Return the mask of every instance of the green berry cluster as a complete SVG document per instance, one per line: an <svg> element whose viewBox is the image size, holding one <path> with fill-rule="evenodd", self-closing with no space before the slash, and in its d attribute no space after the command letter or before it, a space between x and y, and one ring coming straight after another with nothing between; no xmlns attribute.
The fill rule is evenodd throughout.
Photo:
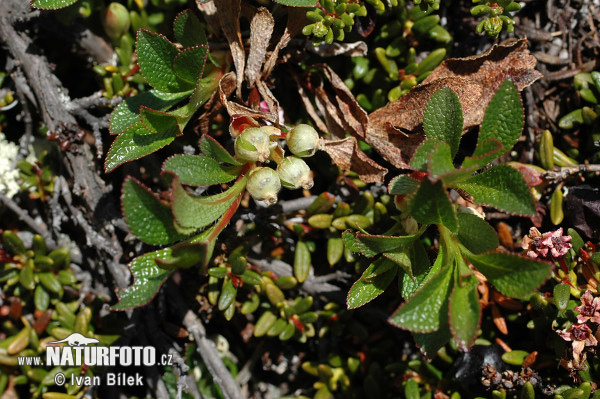
<svg viewBox="0 0 600 399"><path fill-rule="evenodd" d="M474 0L474 2L480 3L471 9L471 14L474 16L487 16L478 25L476 29L478 33L486 32L489 37L495 38L499 35L503 28L510 33L514 32L514 21L511 16L511 12L517 11L521 8L520 4L511 0L500 0L496 2L487 0Z"/></svg>
<svg viewBox="0 0 600 399"><path fill-rule="evenodd" d="M230 126L230 132L235 139L235 154L238 159L255 166L249 174L246 189L255 200L262 201L272 204L277 203L277 195L282 186L288 189L310 189L313 185L310 168L302 158L309 157L315 154L319 147L320 137L313 127L303 124L298 125L285 135L278 129L272 126L260 126L254 119L247 117L242 117L234 120ZM283 149L279 144L279 139L284 137L288 148L293 155L286 157ZM276 169L266 166L256 166L256 163L266 163L273 160L277 165Z"/></svg>
<svg viewBox="0 0 600 399"><path fill-rule="evenodd" d="M312 35L312 40L314 45L318 45L324 42L330 45L335 40L341 41L344 40L345 34L351 31L354 24L354 20L355 16L366 16L367 12L366 8L356 0L321 0L314 9L310 10L306 14L307 19L313 23L305 26L302 31L304 35L308 36Z"/></svg>

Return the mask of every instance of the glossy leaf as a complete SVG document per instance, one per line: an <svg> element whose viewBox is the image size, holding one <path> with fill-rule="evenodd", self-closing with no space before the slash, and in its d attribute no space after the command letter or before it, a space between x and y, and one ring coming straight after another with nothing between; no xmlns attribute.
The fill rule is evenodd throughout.
<svg viewBox="0 0 600 399"><path fill-rule="evenodd" d="M360 279L356 281L350 289L347 298L347 305L348 309L353 309L362 306L371 301L384 292L387 287L393 280L397 273L398 267L394 262L384 258L379 258L368 267L362 275Z"/></svg>
<svg viewBox="0 0 600 399"><path fill-rule="evenodd" d="M476 338L481 316L481 308L479 302L479 295L477 291L478 279L472 275L466 278L460 277L466 281L457 281L451 294L449 306L449 313L450 329L455 340L463 350L467 350L472 345Z"/></svg>
<svg viewBox="0 0 600 399"><path fill-rule="evenodd" d="M370 257L375 256L376 254L395 250L396 249L400 249L407 248L416 239L421 235L423 231L420 231L414 235L400 236L388 236L378 235L356 234L355 239L356 246L363 255ZM346 237L345 232L343 237Z"/></svg>
<svg viewBox="0 0 600 399"><path fill-rule="evenodd" d="M286 6L299 7L314 7L316 4L318 0L274 0L275 2Z"/></svg>
<svg viewBox="0 0 600 399"><path fill-rule="evenodd" d="M174 128L178 129L178 136L182 134L182 122L185 123L182 119L175 115L168 112L159 111L143 106L140 109L140 120L145 129L149 132L153 134L159 133Z"/></svg>
<svg viewBox="0 0 600 399"><path fill-rule="evenodd" d="M470 251L475 254L479 254L495 250L499 245L497 236L495 231L484 219L472 214L459 212L457 215L459 223L459 227L457 235L461 243Z"/></svg>
<svg viewBox="0 0 600 399"><path fill-rule="evenodd" d="M500 210L514 214L532 216L536 214L535 204L527 186L520 172L513 168L507 165L497 165L480 174L474 176L457 183L456 187L460 188L472 195L475 202L481 204L492 206Z"/></svg>
<svg viewBox="0 0 600 399"><path fill-rule="evenodd" d="M429 159L427 167L428 172L431 179L436 179L442 176L452 172L455 170L452 159L451 148L447 143L439 142L434 148L429 155Z"/></svg>
<svg viewBox="0 0 600 399"><path fill-rule="evenodd" d="M473 168L480 168L486 165L496 159L502 152L504 148L502 144L497 139L490 138L478 144L478 154L468 157L463 161L462 168L470 169Z"/></svg>
<svg viewBox="0 0 600 399"><path fill-rule="evenodd" d="M400 328L413 332L424 333L436 331L447 322L448 312L448 300L452 286L452 276L454 268L448 266L443 268L434 276L410 298L396 310L389 320L390 323Z"/></svg>
<svg viewBox="0 0 600 399"><path fill-rule="evenodd" d="M156 89L166 92L173 93L182 92L191 89L194 85L179 78L175 73L173 67L173 63L179 51L175 45L162 35L141 29L138 32L136 44L136 53L140 70L147 82Z"/></svg>
<svg viewBox="0 0 600 399"><path fill-rule="evenodd" d="M458 228L458 221L454 209L444 186L441 181L432 183L426 178L422 183L412 200L410 206L410 214L419 222L423 224L442 224L454 233Z"/></svg>
<svg viewBox="0 0 600 399"><path fill-rule="evenodd" d="M167 270L160 268L156 265L155 259L168 259L171 255L171 248L165 248L153 252L147 253L136 258L129 264L129 268L133 276L133 281L132 285L126 288L117 290L117 295L120 301L111 307L111 310L124 310L145 305L153 299L160 287L173 272L173 270Z"/></svg>
<svg viewBox="0 0 600 399"><path fill-rule="evenodd" d="M405 299L410 298L423 284L431 274L435 274L439 268L439 266L432 270L428 254L423 244L420 240L415 240L410 247L409 254L411 261L411 269L412 275L401 270L402 274L399 278L399 289L401 296Z"/></svg>
<svg viewBox="0 0 600 399"><path fill-rule="evenodd" d="M407 175L400 175L391 180L389 184L388 189L389 194L396 195L403 195L410 194L414 193L417 189L419 185L419 181L412 178Z"/></svg>
<svg viewBox="0 0 600 399"><path fill-rule="evenodd" d="M489 139L494 139L499 141L503 145L503 150L495 155L497 157L510 150L516 143L522 131L524 123L524 113L520 97L517 89L512 80L507 78L501 85L487 107L480 131L478 141L478 145L473 155L475 157L479 156L489 151L489 149L479 145Z"/></svg>
<svg viewBox="0 0 600 399"><path fill-rule="evenodd" d="M53 9L59 9L67 7L77 2L79 0L31 0L31 6L35 8L48 10Z"/></svg>
<svg viewBox="0 0 600 399"><path fill-rule="evenodd" d="M440 328L436 331L428 333L413 333L413 337L417 345L423 354L430 359L436 356L437 352L447 343L449 342L452 337L449 327L448 321L446 319L445 323L441 324Z"/></svg>
<svg viewBox="0 0 600 399"><path fill-rule="evenodd" d="M140 107L144 106L148 108L160 111L165 111L182 100L190 95L192 91L180 93L165 93L155 90L151 90L126 99L117 106L110 116L110 130L111 134L120 134L129 127L140 121Z"/></svg>
<svg viewBox="0 0 600 399"><path fill-rule="evenodd" d="M453 158L457 153L463 128L463 119L462 110L458 96L449 87L444 87L435 92L431 97L425 108L423 123L426 136L431 139L436 139L449 145L451 158Z"/></svg>
<svg viewBox="0 0 600 399"><path fill-rule="evenodd" d="M125 220L132 232L141 240L146 243L154 245L165 245L185 238L186 236L178 233L175 229L173 222L173 217L170 208L159 200L153 193L132 177L128 177L124 183L121 197L122 209Z"/></svg>
<svg viewBox="0 0 600 399"><path fill-rule="evenodd" d="M179 133L178 127L173 127L159 133L153 134L148 131L140 121L127 129L115 139L106 157L104 168L107 174L124 163L141 158L158 150L171 143Z"/></svg>
<svg viewBox="0 0 600 399"><path fill-rule="evenodd" d="M468 259L478 271L482 273L495 287L498 291L507 296L514 297L521 297L533 291L542 285L551 274L552 266L548 263L536 261L530 258L499 252L479 255L472 255L466 254Z"/></svg>
<svg viewBox="0 0 600 399"><path fill-rule="evenodd" d="M412 262L410 256L410 249L396 249L396 250L383 253L383 257L384 257L392 261L397 265L401 267L402 270L406 273L412 278Z"/></svg>
<svg viewBox="0 0 600 399"><path fill-rule="evenodd" d="M244 164L231 156L229 152L224 148L212 137L208 135L203 135L200 141L199 145L202 152L204 154L208 157L224 163L239 166Z"/></svg>
<svg viewBox="0 0 600 399"><path fill-rule="evenodd" d="M190 83L194 84L202 77L208 52L208 46L204 45L183 50L176 56L173 62L173 70L178 77Z"/></svg>
<svg viewBox="0 0 600 399"><path fill-rule="evenodd" d="M173 30L177 41L185 48L193 47L207 44L207 38L202 24L192 11L188 9L180 13L176 18L173 24Z"/></svg>
<svg viewBox="0 0 600 399"><path fill-rule="evenodd" d="M211 185L231 182L238 174L239 170L226 170L214 160L205 156L189 155L176 155L167 159L163 165L162 170L174 173L178 176L180 183L195 186Z"/></svg>
<svg viewBox="0 0 600 399"><path fill-rule="evenodd" d="M173 214L178 223L185 227L192 227L198 229L205 227L219 218L231 205L244 188L248 178L244 177L237 182L225 192L210 196L193 196L187 193L176 178L173 183L173 199L172 208Z"/></svg>
<svg viewBox="0 0 600 399"><path fill-rule="evenodd" d="M438 140L432 139L428 139L423 141L417 149L410 163L410 168L414 170L423 171L427 171L427 164L429 159L429 155L434 148L438 142Z"/></svg>
<svg viewBox="0 0 600 399"><path fill-rule="evenodd" d="M156 259L156 262L159 267L168 270L189 268L198 265L206 265L210 259L215 241L210 242L183 243L172 248L172 252L170 257L166 259Z"/></svg>

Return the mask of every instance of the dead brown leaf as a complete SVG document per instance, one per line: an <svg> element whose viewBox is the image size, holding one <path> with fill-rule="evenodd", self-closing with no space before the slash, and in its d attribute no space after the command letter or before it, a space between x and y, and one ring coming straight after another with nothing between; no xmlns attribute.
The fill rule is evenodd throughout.
<svg viewBox="0 0 600 399"><path fill-rule="evenodd" d="M260 75L262 65L263 65L273 30L274 26L274 20L270 12L265 7L260 7L251 18L250 27L250 45L249 54L246 67L246 77L250 87L254 86Z"/></svg>
<svg viewBox="0 0 600 399"><path fill-rule="evenodd" d="M272 113L266 113L249 108L233 101L229 101L228 98L229 94L232 93L237 80L235 72L229 72L222 77L219 83L219 87L218 89L221 102L230 116L237 115L249 116L250 117L269 121L273 123L277 126L280 126L277 115Z"/></svg>
<svg viewBox="0 0 600 399"><path fill-rule="evenodd" d="M341 168L345 170L351 170L357 173L360 179L368 183L379 182L383 182L388 170L376 163L360 150L356 138L352 137L348 137L341 140L323 140L322 150L328 153L334 163Z"/></svg>
<svg viewBox="0 0 600 399"><path fill-rule="evenodd" d="M245 53L240 30L240 24L241 0L213 0L217 10L217 15L221 24L221 28L224 33L229 45L233 60L237 73L236 84L237 92L237 96L241 98L241 88L245 63Z"/></svg>
<svg viewBox="0 0 600 399"><path fill-rule="evenodd" d="M406 95L395 102L391 103L369 115L369 123L365 139L375 150L396 167L405 168L424 136L422 129L422 119L426 102L437 89L446 86L456 92L463 108L464 130L479 125L482 121L486 107L504 79L511 78L520 91L542 76L534 69L537 60L528 52L526 39L520 39L509 43L495 46L483 54L464 58L447 59L438 66L424 82L414 88Z"/></svg>
<svg viewBox="0 0 600 399"><path fill-rule="evenodd" d="M293 37L300 33L302 29L307 23L305 15L307 10L299 7L287 7L288 17L287 24L283 34L273 51L265 63L262 74L264 78L269 77L276 64L280 51L287 46L291 39Z"/></svg>

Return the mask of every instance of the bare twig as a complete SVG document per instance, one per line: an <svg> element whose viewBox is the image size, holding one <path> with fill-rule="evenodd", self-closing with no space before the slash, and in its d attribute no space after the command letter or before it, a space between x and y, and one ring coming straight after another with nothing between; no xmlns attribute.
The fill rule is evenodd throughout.
<svg viewBox="0 0 600 399"><path fill-rule="evenodd" d="M548 171L542 174L542 177L546 180L552 183L557 183L569 178L570 177L577 174L596 173L600 173L600 164L595 164L587 165L583 164L581 165L566 167L562 167L555 170Z"/></svg>
<svg viewBox="0 0 600 399"><path fill-rule="evenodd" d="M206 335L206 331L201 321L185 302L178 289L173 283L167 286L167 293L169 297L169 303L173 305L173 310L180 313L183 319L182 323L195 340L197 345L197 350L202 358L214 381L221 389L226 399L244 399L239 386L235 381L219 355L215 345Z"/></svg>
<svg viewBox="0 0 600 399"><path fill-rule="evenodd" d="M5 206L11 210L25 223L34 231L40 235L44 238L49 248L56 248L56 243L52 238L50 233L45 225L36 222L30 215L11 199L4 195L5 194L0 193L0 200Z"/></svg>

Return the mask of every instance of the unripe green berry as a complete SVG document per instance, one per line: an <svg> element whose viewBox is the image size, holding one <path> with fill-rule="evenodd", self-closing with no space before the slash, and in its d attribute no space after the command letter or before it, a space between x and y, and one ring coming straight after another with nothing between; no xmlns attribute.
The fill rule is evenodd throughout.
<svg viewBox="0 0 600 399"><path fill-rule="evenodd" d="M286 137L287 146L293 154L299 157L310 157L315 153L319 146L320 139L316 130L311 126L304 124L299 124L288 133Z"/></svg>
<svg viewBox="0 0 600 399"><path fill-rule="evenodd" d="M277 202L277 195L281 188L281 182L278 173L274 170L268 167L259 167L254 169L250 174L246 188L254 200L264 201L271 205Z"/></svg>
<svg viewBox="0 0 600 399"><path fill-rule="evenodd" d="M256 162L256 161L263 162L267 161L269 159L271 142L268 134L261 128L247 128L236 138L235 145L235 152L238 157L244 160Z"/></svg>
<svg viewBox="0 0 600 399"><path fill-rule="evenodd" d="M310 169L304 160L295 156L288 156L277 166L277 171L283 187L290 189L296 189L301 187L305 189L310 189L313 185L313 180L310 174Z"/></svg>
<svg viewBox="0 0 600 399"><path fill-rule="evenodd" d="M126 7L119 3L112 2L104 12L102 20L102 24L106 33L111 39L115 40L119 38L129 30L130 24L130 18L129 13Z"/></svg>

